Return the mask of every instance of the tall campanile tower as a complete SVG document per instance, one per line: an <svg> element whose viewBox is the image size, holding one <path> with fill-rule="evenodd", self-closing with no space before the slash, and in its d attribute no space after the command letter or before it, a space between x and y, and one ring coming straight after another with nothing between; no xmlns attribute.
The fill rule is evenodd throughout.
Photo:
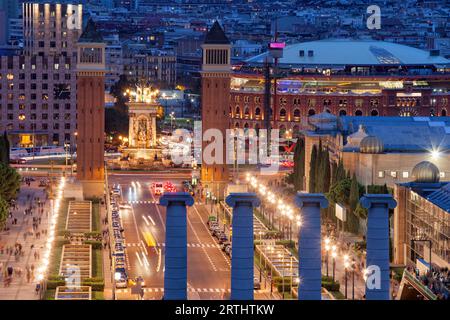
<svg viewBox="0 0 450 320"><path fill-rule="evenodd" d="M77 179L82 183L83 189L84 198L97 197L102 197L104 192L104 106L105 105L104 94L105 54L105 47L102 36L97 30L93 21L89 20L78 42L77 82Z"/></svg>
<svg viewBox="0 0 450 320"><path fill-rule="evenodd" d="M231 68L230 55L231 45L223 30L217 21L216 21L206 35L202 50L203 54L201 75L202 97L202 133L211 128L219 129L222 133L223 137L223 163L206 164L204 158L202 158L201 178L204 190L208 192L219 199L223 197L225 188L229 181L229 172L225 160L226 156L225 151L225 135L226 131L229 127L230 83ZM202 142L202 152L212 140Z"/></svg>

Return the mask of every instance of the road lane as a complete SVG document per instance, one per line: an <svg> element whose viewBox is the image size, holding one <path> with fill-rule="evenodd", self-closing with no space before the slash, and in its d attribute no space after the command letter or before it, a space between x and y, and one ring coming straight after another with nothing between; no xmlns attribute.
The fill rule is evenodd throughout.
<svg viewBox="0 0 450 320"><path fill-rule="evenodd" d="M165 208L158 205L159 197L153 194L150 187L153 182L171 180L181 191L181 182L185 178L175 174L173 178L170 174L160 175L110 175L109 180L111 185L120 184L122 188L122 200L130 203L133 209L120 209L123 224L130 279L141 275L147 284L144 290L144 299L161 299L163 294L164 280ZM230 286L229 282L230 276L229 261L219 248L217 242L210 234L206 224L207 216L206 209L188 208L188 299L223 299L229 296ZM117 290L118 299L137 299L130 294L130 288ZM145 243L144 232L151 233L157 245L150 247Z"/></svg>

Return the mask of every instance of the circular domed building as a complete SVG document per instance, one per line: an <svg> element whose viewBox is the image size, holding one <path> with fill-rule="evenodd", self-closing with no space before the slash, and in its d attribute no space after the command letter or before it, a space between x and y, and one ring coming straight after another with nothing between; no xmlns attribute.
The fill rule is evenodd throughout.
<svg viewBox="0 0 450 320"><path fill-rule="evenodd" d="M436 165L428 161L423 161L415 165L415 166L412 171L412 176L415 182L420 183L435 183L439 182L440 176L440 172Z"/></svg>
<svg viewBox="0 0 450 320"><path fill-rule="evenodd" d="M360 143L360 151L361 153L372 154L376 154L383 153L384 149L384 145L382 141L378 137L370 135L363 138Z"/></svg>

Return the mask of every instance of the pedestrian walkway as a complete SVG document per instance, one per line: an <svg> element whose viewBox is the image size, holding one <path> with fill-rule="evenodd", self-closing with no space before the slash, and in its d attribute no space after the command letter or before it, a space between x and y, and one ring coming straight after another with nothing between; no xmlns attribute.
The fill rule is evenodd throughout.
<svg viewBox="0 0 450 320"><path fill-rule="evenodd" d="M28 186L23 182L16 202L17 208L11 208L11 215L7 222L6 226L9 230L0 232L0 278L2 287L0 291L0 300L33 300L41 298L35 291L37 282L35 278L36 270L43 258L41 254L44 250L44 246L47 239L48 219L50 212L50 201L46 199L45 189L38 186L39 182L39 177ZM9 285L8 284L8 273L6 272L8 267L13 270Z"/></svg>

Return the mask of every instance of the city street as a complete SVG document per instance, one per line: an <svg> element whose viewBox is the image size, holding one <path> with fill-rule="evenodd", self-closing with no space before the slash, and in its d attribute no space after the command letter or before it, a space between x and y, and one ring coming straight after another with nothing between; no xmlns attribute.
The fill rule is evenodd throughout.
<svg viewBox="0 0 450 320"><path fill-rule="evenodd" d="M158 181L162 182L170 181L180 188L182 180L188 179L187 175L173 174L152 174L138 175L110 175L109 180L110 185L120 184L122 191L122 200L131 203L131 209L120 209L125 236L129 277L132 279L142 275L146 283L144 299L161 299L163 294L164 275L165 208L158 205L159 197L154 195L150 188L151 184ZM205 205L196 205L188 210L188 286L190 299L223 299L229 295L230 261L220 249L208 230L206 223L208 215ZM130 288L116 290L118 299L133 299ZM154 240L154 245L148 245L149 233ZM135 188L131 183L135 182Z"/></svg>
<svg viewBox="0 0 450 320"><path fill-rule="evenodd" d="M110 174L108 178L110 186L120 184L122 192L121 199L131 205L131 209L120 209L125 238L128 273L130 280L142 275L145 281L144 299L161 299L163 295L164 280L165 218L166 211L164 207L158 205L159 197L153 193L150 187L153 182L163 182L170 181L181 191L182 181L190 178L190 174L170 173L154 173L152 174ZM209 206L197 203L192 207L188 207L187 215L188 269L188 299L228 299L230 292L230 274L231 266L229 257L222 251L216 239L210 234L207 224ZM116 290L116 299L138 299L136 295L131 295L131 288ZM269 299L269 289L255 291L255 299ZM149 245L153 238L155 243Z"/></svg>

